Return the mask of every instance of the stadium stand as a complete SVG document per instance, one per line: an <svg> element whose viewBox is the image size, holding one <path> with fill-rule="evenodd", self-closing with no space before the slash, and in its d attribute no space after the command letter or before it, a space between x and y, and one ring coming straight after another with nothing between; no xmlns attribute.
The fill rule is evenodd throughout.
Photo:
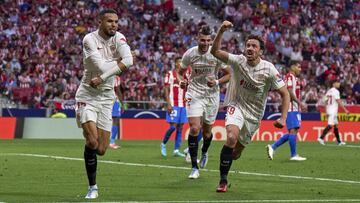
<svg viewBox="0 0 360 203"><path fill-rule="evenodd" d="M81 40L86 33L96 29L93 22L100 9L107 7L116 8L119 14L119 23L121 32L128 36L128 42L138 57L133 69L122 75L122 89L129 108L141 108L162 109L163 93L163 76L168 70L174 68L173 57L183 54L186 49L195 45L197 27L202 24L179 14L172 0L121 1L105 0L61 1L9 1L0 1L0 60L1 64L0 75L0 86L1 96L30 108L45 108L50 106L52 102L73 99L82 74ZM231 20L236 25L235 29L242 34L240 38L234 37L225 42L225 47L229 52L240 53L244 45L243 41L248 33L262 35L266 40L267 53L264 57L275 64L278 69L284 73L288 62L293 59L302 60L303 73L302 82L304 99L309 105L309 111L316 111L316 104L320 103L330 80L337 79L341 81L341 97L349 104L360 104L360 53L359 49L360 23L360 2L347 0L333 1L280 0L276 1L242 1L199 0L191 1L201 9L211 10L213 15L221 20ZM275 92L268 96L269 110L275 111L280 98ZM222 97L227 89L222 86Z"/></svg>

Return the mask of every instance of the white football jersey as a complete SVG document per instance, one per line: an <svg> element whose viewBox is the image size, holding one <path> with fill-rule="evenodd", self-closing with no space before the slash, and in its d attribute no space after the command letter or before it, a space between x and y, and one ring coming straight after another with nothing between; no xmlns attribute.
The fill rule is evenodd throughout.
<svg viewBox="0 0 360 203"><path fill-rule="evenodd" d="M335 88L333 87L327 91L325 96L326 98L326 113L329 114L334 114L338 113L338 106L337 99L340 99L340 92Z"/></svg>
<svg viewBox="0 0 360 203"><path fill-rule="evenodd" d="M116 99L115 92L113 91L114 85L114 76L110 77L101 84L96 88L92 88L89 84L91 79L114 67L118 64L117 60L128 57L129 53L131 55L130 47L127 45L125 37L121 33L117 32L114 36L107 40L104 40L99 34L97 30L86 35L83 40L83 54L84 74L81 81L80 85L77 90L75 97L76 101L79 102L93 101L112 102Z"/></svg>
<svg viewBox="0 0 360 203"><path fill-rule="evenodd" d="M196 95L202 97L219 97L219 86L209 87L207 85L207 78L211 77L217 80L219 69L225 69L227 66L219 60L213 56L210 52L211 46L208 51L208 52L204 54L200 54L198 50L198 45L187 50L184 54L182 58L182 68L185 69L190 66L192 70L189 80L188 93L192 95Z"/></svg>
<svg viewBox="0 0 360 203"><path fill-rule="evenodd" d="M120 53L122 53L122 49L130 49L123 34L117 32L114 36L107 40L104 40L99 34L99 29L86 35L83 40L83 62L85 70L84 71L84 75L81 82L81 85L89 86L90 80L96 76L101 74L117 65L117 60L121 58ZM114 86L114 75L105 81L100 85L99 85L98 89L112 89Z"/></svg>
<svg viewBox="0 0 360 203"><path fill-rule="evenodd" d="M230 81L225 98L224 104L237 106L241 111L246 120L250 120L254 121L259 122L262 118L265 108L268 92L271 88L275 89L279 89L285 85L284 81L277 70L273 64L265 60L260 59L260 63L253 67L247 64L247 58L243 55L239 55L229 54L228 64L233 68L233 73L231 77Z"/></svg>

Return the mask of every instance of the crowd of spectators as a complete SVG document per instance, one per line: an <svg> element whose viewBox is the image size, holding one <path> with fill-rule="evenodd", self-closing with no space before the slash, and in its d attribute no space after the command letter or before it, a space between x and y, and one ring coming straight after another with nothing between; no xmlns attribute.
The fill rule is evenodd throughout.
<svg viewBox="0 0 360 203"><path fill-rule="evenodd" d="M360 36L360 2L349 0L328 1L290 0L256 0L250 1L218 0L193 0L193 2L202 6L202 7L212 11L214 15L223 20L229 20L235 24L234 28L238 31L244 33L261 35L266 41L266 51L265 58L274 63L281 72L285 73L287 64L291 60L295 60L302 61L302 76L301 81L303 97L304 101L309 104L308 111L316 111L315 105L323 103L323 97L332 80L339 80L341 83L341 97L348 104L360 104ZM279 103L280 96L272 92L269 96L268 102L273 103Z"/></svg>
<svg viewBox="0 0 360 203"><path fill-rule="evenodd" d="M51 106L52 102L73 99L83 73L82 60L82 38L89 32L96 30L97 24L96 16L101 8L109 7L118 10L120 31L126 36L129 44L136 55L136 62L133 68L121 75L123 96L125 101L151 101L149 102L128 102L128 108L146 108L159 109L163 108L164 95L163 90L163 75L174 67L174 57L181 55L189 48L196 45L196 34L199 25L203 24L187 18L180 19L179 13L174 9L172 0L135 0L131 1L95 0L72 1L62 0L39 1L21 0L2 0L0 4L0 71L0 93L14 101L25 104L31 108L46 108ZM309 104L309 111L316 110L315 104L319 104L330 80L337 79L341 81L341 96L349 104L360 104L360 59L359 54L360 4L345 0L334 1L293 1L289 0L257 1L228 1L202 0L197 2L212 10L219 18L231 20L235 24L235 28L246 35L251 33L261 35L266 39L266 59L274 63L281 72L285 73L287 63L291 60L301 60L303 72L301 80L304 101ZM224 43L224 49L234 53L240 53L243 48L243 40L234 37ZM280 98L277 94L271 92L267 102L277 104ZM222 98L227 88L221 87ZM272 105L271 110L277 111L277 105Z"/></svg>

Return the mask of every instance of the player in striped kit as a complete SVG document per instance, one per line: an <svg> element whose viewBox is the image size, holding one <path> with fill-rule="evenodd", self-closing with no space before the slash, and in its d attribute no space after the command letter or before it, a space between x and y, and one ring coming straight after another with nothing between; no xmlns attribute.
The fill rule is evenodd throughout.
<svg viewBox="0 0 360 203"><path fill-rule="evenodd" d="M325 137L332 127L334 127L334 132L337 142L339 146L344 145L345 145L345 142L342 142L339 135L338 126L338 121L337 116L338 112L338 108L339 104L344 110L346 114L350 113L349 112L345 107L342 102L340 98L340 93L338 89L340 88L340 82L338 81L332 81L332 88L331 88L327 91L325 97L327 98L325 99L326 105L326 112L328 121L328 125L327 126L322 133L322 134L318 139L318 140L321 145L325 145L324 140Z"/></svg>
<svg viewBox="0 0 360 203"><path fill-rule="evenodd" d="M121 80L119 76L115 76L115 81L114 90L117 97L116 101L114 103L112 110L112 118L113 122L112 126L111 133L109 148L113 149L117 149L121 147L120 146L115 143L117 137L118 137L120 125L119 124L119 119L124 111L124 106L121 101L122 100L122 96L121 92L120 85Z"/></svg>
<svg viewBox="0 0 360 203"><path fill-rule="evenodd" d="M212 55L210 51L212 41L211 30L209 26L205 25L199 29L197 37L198 46L192 47L185 52L182 58L182 71L185 71L190 65L191 69L191 75L188 82L188 89L185 97L187 102L186 109L190 127L188 142L189 151L191 159L192 169L189 178L192 179L197 179L199 176L199 167L197 162L198 146L198 134L202 128L203 142L201 150L200 168L204 168L206 166L208 159L208 149L212 140L212 126L215 121L218 112L220 100L220 92L219 85L228 82L230 78L230 69L223 63ZM222 71L223 75L220 79L217 79L219 71Z"/></svg>
<svg viewBox="0 0 360 203"><path fill-rule="evenodd" d="M225 123L227 134L227 139L221 151L219 167L220 171L220 181L216 191L219 192L227 192L228 184L227 176L233 161L239 158L246 145L250 143L253 135L258 129L265 110L266 102L268 91L272 88L278 90L282 97L282 102L281 117L273 123L276 127L281 128L285 125L290 98L284 82L273 64L260 58L264 50L264 42L259 36L249 35L245 42L245 46L244 55L236 55L220 50L222 36L225 31L234 25L228 21L224 21L218 31L211 49L211 53L217 58L231 66L233 71L226 95L224 104L228 106Z"/></svg>
<svg viewBox="0 0 360 203"><path fill-rule="evenodd" d="M166 145L172 133L176 130L175 145L173 155L180 157L185 157L185 154L180 152L180 147L182 140L182 134L183 124L188 122L187 118L186 109L186 103L185 99L186 87L185 85L181 87L180 82L177 77L181 69L181 57L177 57L175 60L175 69L168 72L165 77L165 95L167 103L167 109L166 120L170 125L169 129L165 133L163 140L160 146L161 154L165 158L167 155L166 149ZM183 79L187 80L190 73L189 68L184 74Z"/></svg>
<svg viewBox="0 0 360 203"><path fill-rule="evenodd" d="M275 150L287 141L289 142L290 150L290 160L297 161L303 161L307 159L296 154L296 140L298 131L301 125L301 109L306 109L306 105L301 102L301 95L300 90L301 92L300 82L298 78L301 72L301 64L297 61L291 61L290 63L289 70L286 76L286 80L287 88L289 92L291 100L287 116L286 125L288 129L288 133L284 134L281 138L271 145L266 145L268 157L271 160L273 160Z"/></svg>

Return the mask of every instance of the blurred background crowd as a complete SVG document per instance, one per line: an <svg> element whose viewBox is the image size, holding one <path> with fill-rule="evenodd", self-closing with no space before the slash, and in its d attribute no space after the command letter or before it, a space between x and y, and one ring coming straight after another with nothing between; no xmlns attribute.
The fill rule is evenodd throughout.
<svg viewBox="0 0 360 203"><path fill-rule="evenodd" d="M119 31L125 35L130 46L136 55L136 62L132 69L121 75L121 89L128 108L153 109L162 109L164 100L164 74L174 67L174 58L181 55L189 48L196 45L196 36L198 27L206 23L206 17L200 22L186 16L181 16L171 0L129 0L125 1L103 0L80 0L76 1L58 0L0 0L0 94L11 101L30 108L46 108L51 106L54 101L73 100L83 73L82 58L82 38L89 32L96 30L97 26L96 16L102 8L115 8L119 15ZM308 112L316 111L316 107L320 104L330 82L335 79L341 82L341 97L347 105L360 104L360 36L360 5L359 1L343 0L332 1L288 0L247 1L193 0L195 4L204 8L208 15L213 15L222 20L231 20L235 25L234 29L242 33L241 37L235 36L223 43L223 48L232 53L241 54L244 47L244 38L249 34L262 35L266 42L266 51L263 58L275 64L279 71L285 74L287 65L290 60L298 60L302 62L302 71L301 80L303 101L308 104ZM268 110L278 111L280 96L272 91L268 97ZM226 91L226 86L222 86L221 91L223 97ZM218 27L213 27L214 34Z"/></svg>

